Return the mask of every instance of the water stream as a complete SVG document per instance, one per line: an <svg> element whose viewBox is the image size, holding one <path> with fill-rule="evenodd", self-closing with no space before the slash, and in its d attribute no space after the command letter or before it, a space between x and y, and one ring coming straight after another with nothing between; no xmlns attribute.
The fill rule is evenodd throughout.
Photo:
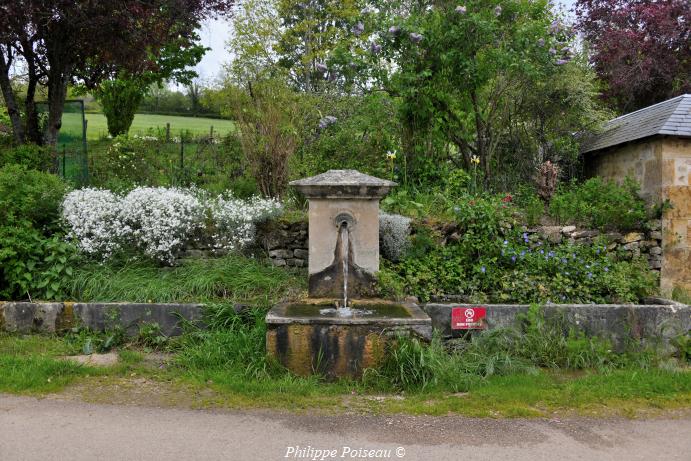
<svg viewBox="0 0 691 461"><path fill-rule="evenodd" d="M349 258L349 231L347 222L342 222L339 230L341 243L341 251L343 270L343 302L342 307L346 312L348 309L348 280Z"/></svg>

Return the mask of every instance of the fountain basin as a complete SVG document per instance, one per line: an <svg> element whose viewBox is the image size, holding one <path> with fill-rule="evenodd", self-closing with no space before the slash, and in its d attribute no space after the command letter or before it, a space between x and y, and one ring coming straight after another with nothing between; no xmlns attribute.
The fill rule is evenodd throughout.
<svg viewBox="0 0 691 461"><path fill-rule="evenodd" d="M376 368L385 359L387 343L400 334L417 336L429 340L432 333L431 318L414 303L398 303L380 300L355 300L346 313L335 308L334 300L310 299L300 302L279 304L270 310L266 317L267 328L266 341L267 353L295 374L305 376L313 374L321 374L330 378L345 377L360 378L365 368Z"/></svg>

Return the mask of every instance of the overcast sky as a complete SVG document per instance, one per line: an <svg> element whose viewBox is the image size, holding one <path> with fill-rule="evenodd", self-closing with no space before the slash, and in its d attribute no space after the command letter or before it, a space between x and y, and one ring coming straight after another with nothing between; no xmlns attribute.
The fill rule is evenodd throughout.
<svg viewBox="0 0 691 461"><path fill-rule="evenodd" d="M210 49L197 67L197 71L203 79L215 80L219 76L222 70L222 66L229 61L230 55L226 49L226 42L229 38L231 25L229 21L220 19L205 23L200 33L202 44ZM555 3L567 11L573 7L575 0L557 0Z"/></svg>

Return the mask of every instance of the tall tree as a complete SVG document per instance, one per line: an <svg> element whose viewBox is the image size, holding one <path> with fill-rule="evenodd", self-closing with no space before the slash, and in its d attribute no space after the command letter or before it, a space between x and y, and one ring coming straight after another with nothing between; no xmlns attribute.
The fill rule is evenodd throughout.
<svg viewBox="0 0 691 461"><path fill-rule="evenodd" d="M186 93L190 103L190 109L194 117L198 116L200 111L202 94L204 90L204 84L200 78L196 78L189 81L186 85Z"/></svg>
<svg viewBox="0 0 691 461"><path fill-rule="evenodd" d="M276 65L278 58L276 48L281 36L281 22L278 12L278 0L244 0L237 8L233 17L233 26L231 30L231 36L227 43L232 59L226 68L226 76L232 84L245 86L254 81L264 78L274 76L279 73L279 69Z"/></svg>
<svg viewBox="0 0 691 461"><path fill-rule="evenodd" d="M591 52L591 61L598 75L607 85L604 95L613 107L623 112L633 111L683 93L691 91L691 5L688 0L577 0L576 13L579 28L588 42Z"/></svg>
<svg viewBox="0 0 691 461"><path fill-rule="evenodd" d="M517 93L534 91L537 87L536 82L552 80L572 58L570 43L573 38L572 32L557 20L546 0L532 1L470 0L460 6L457 1L442 0L413 6L404 15L388 17L379 41L383 46L380 50L373 47L373 58L379 61L378 51L391 63L392 75L383 85L401 99L402 137L408 167L412 176L422 178L422 172L434 172L449 159L468 170L474 170L477 163L487 183L497 169L498 149L504 138L504 131L512 111L512 101Z"/></svg>
<svg viewBox="0 0 691 461"><path fill-rule="evenodd" d="M33 142L55 146L60 128L68 84L79 83L93 89L104 79L120 70L136 75L148 70L156 70L158 59L167 43L195 42L195 31L203 20L211 15L227 11L232 4L232 0L103 0L96 2L91 0L9 0L0 4L0 87L11 118L17 142ZM22 111L12 89L10 75L12 63L21 60L27 69L27 93L24 106L24 121L21 116ZM38 115L35 106L36 90L39 84L48 87L48 115L44 134L39 133Z"/></svg>
<svg viewBox="0 0 691 461"><path fill-rule="evenodd" d="M199 63L207 49L193 41L185 40L177 40L165 46L157 59L155 69L146 69L136 75L123 70L111 78L103 80L94 91L95 96L101 104L107 120L108 130L111 136L126 134L131 126L136 111L152 85L159 86L165 81L174 81L181 84L192 85L197 74L191 67Z"/></svg>
<svg viewBox="0 0 691 461"><path fill-rule="evenodd" d="M338 72L330 64L335 61L337 49L349 48L347 44L361 42L369 33L361 19L360 11L365 2L361 0L278 0L278 12L283 28L276 50L280 57L278 61L280 66L288 70L295 85L300 89L307 91L319 90L322 81L338 79Z"/></svg>

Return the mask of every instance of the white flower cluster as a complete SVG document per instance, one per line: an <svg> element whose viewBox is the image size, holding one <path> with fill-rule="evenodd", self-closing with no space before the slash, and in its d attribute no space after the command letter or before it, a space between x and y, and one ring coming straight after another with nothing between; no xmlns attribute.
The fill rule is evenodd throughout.
<svg viewBox="0 0 691 461"><path fill-rule="evenodd" d="M237 250L254 241L256 228L254 223L266 220L279 214L281 210L281 205L277 200L255 197L247 201L236 199L231 196L219 196L214 202L211 208L211 215L216 227L216 233L213 237L216 248L228 250Z"/></svg>
<svg viewBox="0 0 691 461"><path fill-rule="evenodd" d="M108 259L119 248L135 249L161 262L172 263L177 253L188 243L198 238L208 229L214 229L210 237L213 247L220 250L238 250L254 240L256 223L278 214L282 208L276 200L257 198L246 201L239 200L227 195L211 198L196 189L138 187L122 197L107 190L88 188L70 192L63 201L63 216L70 230L70 235L84 253Z"/></svg>
<svg viewBox="0 0 691 461"><path fill-rule="evenodd" d="M149 142L157 142L159 141L158 137L150 135L140 135L136 134L132 136L134 137L132 138L137 139Z"/></svg>
<svg viewBox="0 0 691 461"><path fill-rule="evenodd" d="M389 214L382 212L379 216L379 227L380 249L383 256L389 260L396 262L400 260L408 249L410 243L408 237L410 233L410 227L411 219L397 214Z"/></svg>
<svg viewBox="0 0 691 461"><path fill-rule="evenodd" d="M204 227L204 218L205 214L203 203L193 194L186 190L175 188L153 187L141 187L133 190L120 201L120 217L123 226L120 231L122 236L132 241L147 255L157 260L171 262L174 258L175 252L181 248L196 232Z"/></svg>
<svg viewBox="0 0 691 461"><path fill-rule="evenodd" d="M121 227L119 209L120 198L110 191L92 188L71 191L65 198L62 205L62 214L70 229L70 235L75 240L82 251L91 255L98 255L106 258L119 248L119 240L116 235Z"/></svg>

